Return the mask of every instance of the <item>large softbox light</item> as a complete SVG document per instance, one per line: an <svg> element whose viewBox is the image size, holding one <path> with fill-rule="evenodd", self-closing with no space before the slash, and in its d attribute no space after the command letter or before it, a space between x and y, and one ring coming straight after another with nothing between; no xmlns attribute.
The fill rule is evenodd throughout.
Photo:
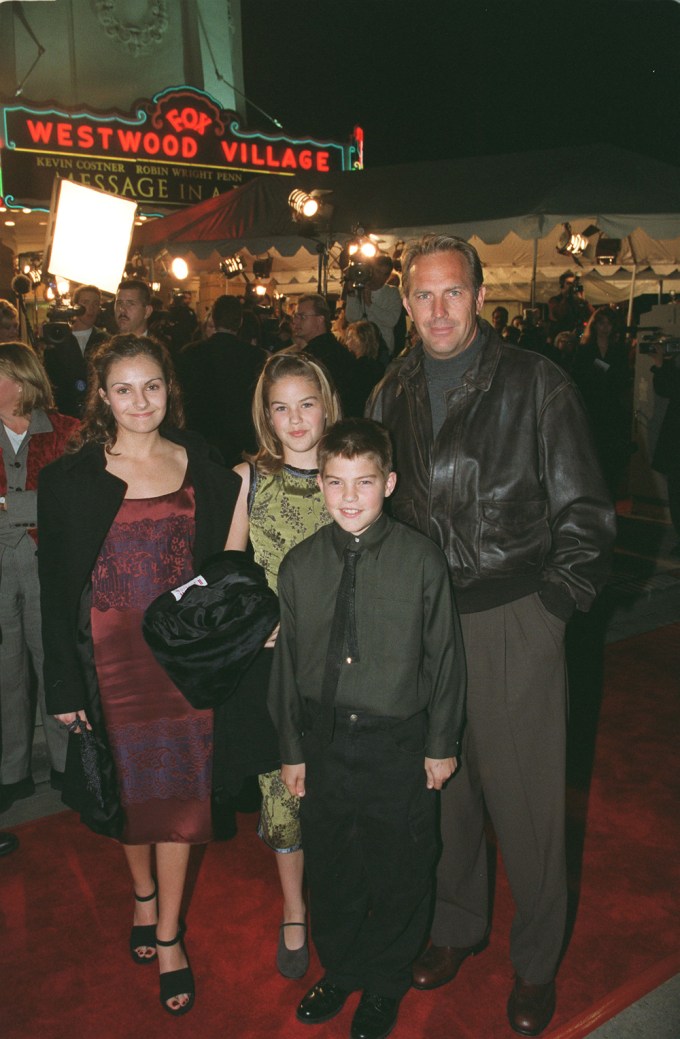
<svg viewBox="0 0 680 1039"><path fill-rule="evenodd" d="M90 283L107 292L115 294L122 277L127 259L137 206L133 201L63 179L58 179L55 183L46 238L44 270L49 274L82 284Z"/></svg>

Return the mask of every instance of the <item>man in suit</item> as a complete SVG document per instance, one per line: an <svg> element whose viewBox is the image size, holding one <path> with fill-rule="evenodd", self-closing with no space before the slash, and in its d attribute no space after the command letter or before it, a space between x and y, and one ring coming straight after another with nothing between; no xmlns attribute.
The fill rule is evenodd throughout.
<svg viewBox="0 0 680 1039"><path fill-rule="evenodd" d="M353 383L355 364L355 359L330 331L331 320L330 309L324 297L318 294L307 294L299 298L296 311L293 317L293 337L304 342L304 351L323 364L329 372L341 399L344 415L360 415L362 408L357 403Z"/></svg>
<svg viewBox="0 0 680 1039"><path fill-rule="evenodd" d="M72 319L70 331L64 329L64 336L46 347L44 358L44 364L53 387L57 408L61 413L79 418L83 410L87 386L87 361L97 345L107 338L107 332L95 326L101 310L101 292L95 285L81 285L75 291L73 298L74 306L83 308L83 312Z"/></svg>
<svg viewBox="0 0 680 1039"><path fill-rule="evenodd" d="M237 297L222 295L213 303L212 316L216 331L212 336L195 344L190 344L179 354L178 373L183 388L187 427L201 433L208 441L219 449L229 467L241 462L244 451L252 452L256 450L255 433L250 412L254 388L267 357L266 351L237 338L242 316L242 305Z"/></svg>

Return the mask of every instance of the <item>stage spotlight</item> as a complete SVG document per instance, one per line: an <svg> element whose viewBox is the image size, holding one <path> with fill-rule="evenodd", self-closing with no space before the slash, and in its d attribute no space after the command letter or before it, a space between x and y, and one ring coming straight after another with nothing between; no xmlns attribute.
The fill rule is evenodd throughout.
<svg viewBox="0 0 680 1039"><path fill-rule="evenodd" d="M20 254L18 258L20 271L29 278L34 286L40 284L42 277L42 254Z"/></svg>
<svg viewBox="0 0 680 1039"><path fill-rule="evenodd" d="M270 279L273 263L273 258L268 255L264 258L254 260L252 267L253 275L257 278L266 279Z"/></svg>
<svg viewBox="0 0 680 1039"><path fill-rule="evenodd" d="M294 220L302 218L310 219L316 216L320 208L320 204L318 199L300 189L294 189L289 196L288 201L292 211Z"/></svg>
<svg viewBox="0 0 680 1039"><path fill-rule="evenodd" d="M220 263L220 270L225 277L230 280L243 273L245 269L245 265L241 255L235 255L223 259Z"/></svg>
<svg viewBox="0 0 680 1039"><path fill-rule="evenodd" d="M562 255L578 258L588 247L590 238L594 235L599 233L599 229L595 225L590 225L581 233L573 233L570 223L563 223L563 230L556 247L557 251Z"/></svg>
<svg viewBox="0 0 680 1039"><path fill-rule="evenodd" d="M175 257L171 264L171 271L173 276L178 280L183 280L187 278L189 273L188 263L181 257Z"/></svg>
<svg viewBox="0 0 680 1039"><path fill-rule="evenodd" d="M361 258L367 260L373 259L377 255L378 249L374 242L367 238L361 237L349 244L348 249L350 257Z"/></svg>

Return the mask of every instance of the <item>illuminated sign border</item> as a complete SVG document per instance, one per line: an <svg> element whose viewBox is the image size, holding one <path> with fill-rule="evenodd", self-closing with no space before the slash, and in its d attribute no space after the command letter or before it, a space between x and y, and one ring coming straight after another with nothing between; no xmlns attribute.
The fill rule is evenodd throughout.
<svg viewBox="0 0 680 1039"><path fill-rule="evenodd" d="M14 180L30 178L41 183L43 199L46 182L59 174L109 192L135 198L141 205L186 205L202 199L202 190L188 183L204 178L208 190L217 195L255 174L295 175L300 171L320 173L361 168L363 161L363 134L358 127L348 144L242 130L237 113L222 109L214 97L195 87L180 86L163 89L150 100L141 99L132 106L131 113L93 111L85 108L71 113L52 101L45 104L0 104L0 144L10 176L3 181L15 192L4 197L9 208L22 208ZM131 178L125 176L125 164L134 164L138 179L143 176L147 194L137 192ZM30 198L31 183L20 194ZM153 177L159 190L153 195ZM126 187L119 190L119 178Z"/></svg>

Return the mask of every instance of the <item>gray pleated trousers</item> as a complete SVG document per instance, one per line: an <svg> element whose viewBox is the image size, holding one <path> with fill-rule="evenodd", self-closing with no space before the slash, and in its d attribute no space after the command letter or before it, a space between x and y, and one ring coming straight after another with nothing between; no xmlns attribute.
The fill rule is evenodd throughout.
<svg viewBox="0 0 680 1039"><path fill-rule="evenodd" d="M30 536L24 536L15 547L5 546L0 547L0 697L2 744L0 779L1 784L15 783L30 775L36 700L41 713L51 767L58 771L64 770L68 732L46 713L43 677L43 656L39 586L35 543Z"/></svg>
<svg viewBox="0 0 680 1039"><path fill-rule="evenodd" d="M468 669L467 727L464 735L461 770L442 792L441 813L443 851L438 869L435 917L431 934L434 945L464 947L479 943L489 930L487 856L484 829L484 802L493 823L516 908L509 949L516 972L527 982L540 985L554 978L565 931L567 895L565 849L565 773L567 685L564 646L565 623L547 611L536 593L490 611L460 615Z"/></svg>

